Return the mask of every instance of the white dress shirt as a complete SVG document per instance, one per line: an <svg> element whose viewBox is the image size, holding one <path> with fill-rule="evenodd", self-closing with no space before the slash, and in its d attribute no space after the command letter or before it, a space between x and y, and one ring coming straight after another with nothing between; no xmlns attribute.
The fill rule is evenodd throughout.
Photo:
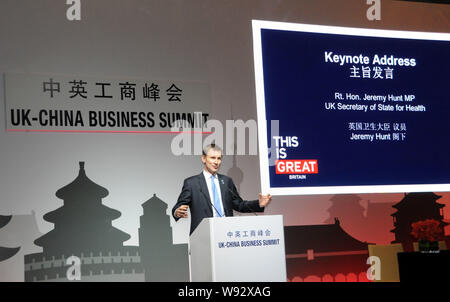
<svg viewBox="0 0 450 302"><path fill-rule="evenodd" d="M214 198L212 189L211 180L212 174L205 170L203 170L203 174L207 185L210 198L212 206L213 214L214 217L220 217L217 212L214 208ZM215 174L214 177L215 186L217 190L217 191L220 201L221 213L222 211L224 217L225 215L221 193L219 182L217 174Z"/></svg>

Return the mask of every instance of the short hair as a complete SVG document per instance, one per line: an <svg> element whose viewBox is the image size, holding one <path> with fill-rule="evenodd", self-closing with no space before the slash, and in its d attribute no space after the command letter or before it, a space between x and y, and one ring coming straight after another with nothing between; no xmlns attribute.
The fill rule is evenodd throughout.
<svg viewBox="0 0 450 302"><path fill-rule="evenodd" d="M202 150L202 155L206 156L211 149L223 153L221 148L215 144L210 144L205 146L204 146Z"/></svg>

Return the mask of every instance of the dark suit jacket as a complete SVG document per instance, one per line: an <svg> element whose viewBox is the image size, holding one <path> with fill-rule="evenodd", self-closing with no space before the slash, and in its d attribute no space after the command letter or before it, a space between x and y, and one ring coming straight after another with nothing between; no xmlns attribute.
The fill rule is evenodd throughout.
<svg viewBox="0 0 450 302"><path fill-rule="evenodd" d="M203 218L213 217L213 211L217 211L212 206L206 181L203 172L197 175L185 179L182 190L175 205L172 210L172 214L176 221L181 218L175 217L175 210L182 205L188 205L190 209L191 225L190 234L192 234ZM219 182L225 216L233 216L233 209L239 212L263 212L265 208L260 208L258 200L246 201L241 199L231 178L217 173Z"/></svg>

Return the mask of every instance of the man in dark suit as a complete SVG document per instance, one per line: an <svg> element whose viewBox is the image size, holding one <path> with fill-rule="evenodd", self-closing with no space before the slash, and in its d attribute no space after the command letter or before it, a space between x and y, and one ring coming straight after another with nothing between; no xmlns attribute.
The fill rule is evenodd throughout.
<svg viewBox="0 0 450 302"><path fill-rule="evenodd" d="M172 210L172 214L176 221L181 218L188 218L188 208L191 213L191 225L190 234L192 234L203 218L233 216L233 209L239 212L263 212L265 207L270 203L271 199L270 194L265 195L259 194L259 200L245 201L241 199L231 178L217 173L220 167L222 160L222 150L213 144L207 146L203 149L202 160L205 169L198 175L192 176L184 180L182 191L179 196L177 202Z"/></svg>

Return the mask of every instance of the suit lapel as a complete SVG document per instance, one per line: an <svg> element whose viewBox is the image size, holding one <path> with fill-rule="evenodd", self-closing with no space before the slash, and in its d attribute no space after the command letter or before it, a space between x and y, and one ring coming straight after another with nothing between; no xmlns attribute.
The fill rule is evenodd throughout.
<svg viewBox="0 0 450 302"><path fill-rule="evenodd" d="M226 194L228 194L227 190L227 186L225 185L224 180L222 176L223 175L218 174L218 177L221 194L222 202L225 214L227 212L227 208L226 197L225 199Z"/></svg>

